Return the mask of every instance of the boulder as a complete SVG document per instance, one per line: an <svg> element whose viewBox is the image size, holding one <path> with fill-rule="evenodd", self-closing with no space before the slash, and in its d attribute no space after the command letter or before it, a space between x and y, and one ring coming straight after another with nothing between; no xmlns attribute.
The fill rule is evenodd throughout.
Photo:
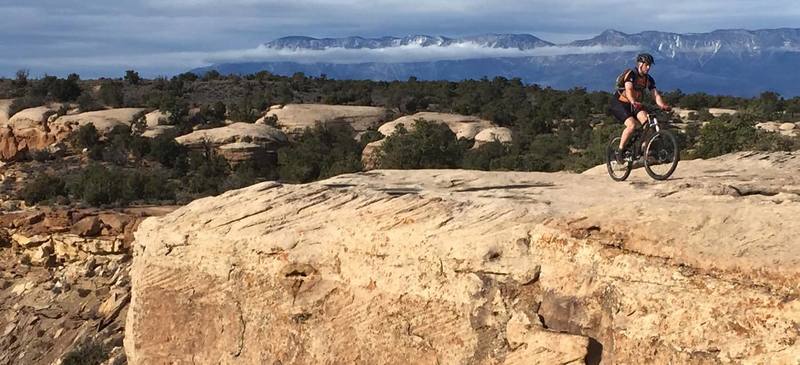
<svg viewBox="0 0 800 365"><path fill-rule="evenodd" d="M689 109L684 109L676 107L675 107L671 110L676 114L683 120L688 120L691 114L694 113L699 113L695 110Z"/></svg>
<svg viewBox="0 0 800 365"><path fill-rule="evenodd" d="M75 114L69 112L65 115L59 116L55 114L62 104L52 104L44 106L22 110L10 118L6 128L0 128L0 160L14 160L23 157L28 151L43 150L56 143L64 140L75 130L81 126L92 123L101 135L109 132L114 126L121 125L130 126L133 121L143 113L144 109L138 108L121 108Z"/></svg>
<svg viewBox="0 0 800 365"><path fill-rule="evenodd" d="M718 117L724 115L733 115L737 113L737 110L732 109L716 108L709 108L708 110L710 114L711 114L716 117Z"/></svg>
<svg viewBox="0 0 800 365"><path fill-rule="evenodd" d="M778 132L780 129L781 124L777 122L762 122L756 124L755 127L769 132Z"/></svg>
<svg viewBox="0 0 800 365"><path fill-rule="evenodd" d="M83 218L72 225L72 233L82 237L93 237L99 235L103 228L103 222L96 216L89 216Z"/></svg>
<svg viewBox="0 0 800 365"><path fill-rule="evenodd" d="M311 104L289 104L281 107L273 105L268 112L255 123L263 124L266 117L276 117L280 129L291 135L301 134L305 128L313 127L316 123L331 124L348 124L357 132L376 127L388 117L388 111L384 108L379 107Z"/></svg>
<svg viewBox="0 0 800 365"><path fill-rule="evenodd" d="M228 161L231 165L233 167L242 163L250 161L256 163L257 165L272 166L278 161L275 154L268 151L262 146L258 144L247 142L235 142L218 147L219 154Z"/></svg>
<svg viewBox="0 0 800 365"><path fill-rule="evenodd" d="M385 136L389 136L393 134L398 125L403 125L408 131L413 130L413 126L416 120L423 119L430 122L434 122L446 124L456 136L458 138L474 139L476 135L484 129L498 127L490 121L481 119L477 117L454 114L430 112L421 112L413 115L404 116L384 124L379 127L378 131Z"/></svg>
<svg viewBox="0 0 800 365"><path fill-rule="evenodd" d="M157 138L162 136L166 136L173 137L177 134L177 130L175 126L169 125L156 125L158 126L148 127L142 134L143 137L152 138Z"/></svg>
<svg viewBox="0 0 800 365"><path fill-rule="evenodd" d="M363 150L361 159L364 170L371 170L377 167L379 162L380 157L380 153L381 147L385 140L386 139L381 139L367 144Z"/></svg>
<svg viewBox="0 0 800 365"><path fill-rule="evenodd" d="M146 109L140 108L119 108L115 109L111 109L87 112L78 114L62 116L56 119L54 123L56 128L62 132L66 131L68 133L77 128L92 123L101 136L106 134L111 131L114 127L122 125L130 127L134 121L145 113Z"/></svg>
<svg viewBox="0 0 800 365"><path fill-rule="evenodd" d="M171 114L168 112L163 112L159 110L155 110L145 115L145 123L148 129L160 126L161 125L167 124L169 118Z"/></svg>
<svg viewBox="0 0 800 365"><path fill-rule="evenodd" d="M273 127L261 124L241 123L234 123L223 127L199 130L176 138L177 143L190 147L203 147L204 145L219 146L237 142L248 142L258 144L268 149L273 149L287 142L287 136L281 131Z"/></svg>
<svg viewBox="0 0 800 365"><path fill-rule="evenodd" d="M7 124L14 130L18 130L30 128L43 128L51 115L55 115L60 107L60 104L49 104L49 105L30 108L19 111L10 117Z"/></svg>
<svg viewBox="0 0 800 365"><path fill-rule="evenodd" d="M497 364L519 363L630 364L794 363L800 356L800 283L800 256L798 216L800 154L782 153L739 153L709 160L682 161L673 179L656 183L637 169L626 184L611 181L601 165L584 173L488 172L452 170L375 170L302 185L267 182L195 201L163 217L146 219L137 230L131 274L132 294L125 329L125 349L129 364L192 363L260 364L264 363ZM719 195L719 187L728 187L732 194Z"/></svg>
<svg viewBox="0 0 800 365"><path fill-rule="evenodd" d="M484 144L492 142L500 142L506 144L512 143L512 132L510 129L503 127L494 127L492 128L487 128L480 131L474 138L475 142L472 148L477 148Z"/></svg>
<svg viewBox="0 0 800 365"><path fill-rule="evenodd" d="M8 122L10 117L9 112L10 107L14 99L0 99L0 128L6 126Z"/></svg>

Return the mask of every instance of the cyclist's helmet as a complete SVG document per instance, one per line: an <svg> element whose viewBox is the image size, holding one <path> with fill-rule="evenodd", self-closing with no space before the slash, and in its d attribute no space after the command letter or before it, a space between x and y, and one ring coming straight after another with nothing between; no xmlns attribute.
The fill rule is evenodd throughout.
<svg viewBox="0 0 800 365"><path fill-rule="evenodd" d="M640 53L636 58L636 63L641 62L650 65L654 64L654 59L652 55L648 53Z"/></svg>

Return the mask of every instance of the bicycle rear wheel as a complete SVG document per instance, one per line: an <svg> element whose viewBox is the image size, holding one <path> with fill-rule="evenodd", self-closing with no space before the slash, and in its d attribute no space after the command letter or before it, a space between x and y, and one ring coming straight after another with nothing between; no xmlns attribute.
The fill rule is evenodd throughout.
<svg viewBox="0 0 800 365"><path fill-rule="evenodd" d="M658 180L665 180L670 177L675 170L679 160L679 151L677 142L675 138L670 132L662 130L658 132L650 138L645 149L644 160L644 166L646 171L651 178Z"/></svg>
<svg viewBox="0 0 800 365"><path fill-rule="evenodd" d="M632 169L632 161L626 160L621 164L616 161L615 155L615 151L618 147L620 142L620 137L615 137L610 140L606 149L605 160L608 173L611 178L615 181L623 181L629 177Z"/></svg>

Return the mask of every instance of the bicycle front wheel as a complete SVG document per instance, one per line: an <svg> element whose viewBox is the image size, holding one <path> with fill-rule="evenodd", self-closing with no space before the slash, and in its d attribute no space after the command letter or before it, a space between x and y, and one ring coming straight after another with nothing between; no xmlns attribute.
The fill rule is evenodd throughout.
<svg viewBox="0 0 800 365"><path fill-rule="evenodd" d="M679 159L679 151L677 142L675 138L670 132L662 130L658 132L650 138L646 146L644 157L644 166L646 171L651 178L658 180L666 180L673 174L677 166Z"/></svg>
<svg viewBox="0 0 800 365"><path fill-rule="evenodd" d="M606 165L609 176L615 181L624 181L630 174L633 166L631 160L626 160L621 163L616 161L615 152L620 142L620 137L612 138L607 146L605 156Z"/></svg>

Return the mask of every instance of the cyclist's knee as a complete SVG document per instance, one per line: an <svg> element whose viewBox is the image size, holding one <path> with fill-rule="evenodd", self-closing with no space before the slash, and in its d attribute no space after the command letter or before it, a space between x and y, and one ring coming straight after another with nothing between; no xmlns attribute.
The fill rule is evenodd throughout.
<svg viewBox="0 0 800 365"><path fill-rule="evenodd" d="M649 115L646 111L642 110L637 113L637 117L639 121L639 122L643 124L647 122Z"/></svg>

